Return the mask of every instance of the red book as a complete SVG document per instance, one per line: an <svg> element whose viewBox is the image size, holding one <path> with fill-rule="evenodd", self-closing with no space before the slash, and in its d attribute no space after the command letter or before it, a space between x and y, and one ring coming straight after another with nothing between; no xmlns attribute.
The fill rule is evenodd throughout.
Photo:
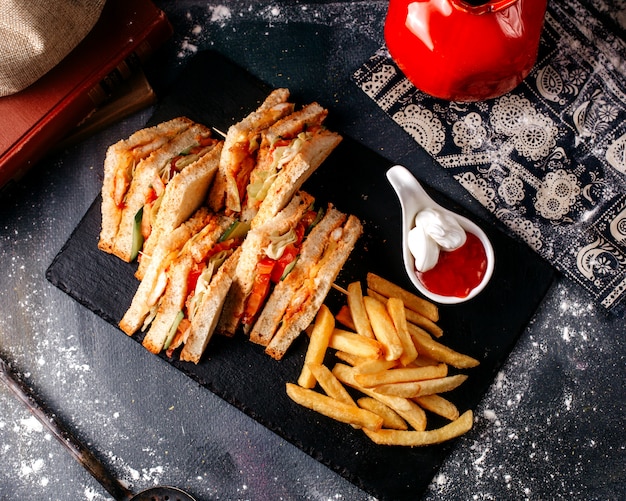
<svg viewBox="0 0 626 501"><path fill-rule="evenodd" d="M172 35L172 27L164 13L149 0L108 0L105 5L98 21L92 30L73 51L49 72L29 87L15 94L0 98L0 114L3 124L0 130L0 189L19 177L88 116L113 93L118 84L131 76L135 68L140 67L153 51Z"/></svg>

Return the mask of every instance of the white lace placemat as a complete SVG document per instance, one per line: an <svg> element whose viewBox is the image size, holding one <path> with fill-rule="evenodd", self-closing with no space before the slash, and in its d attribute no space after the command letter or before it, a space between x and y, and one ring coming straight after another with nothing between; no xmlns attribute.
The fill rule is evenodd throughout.
<svg viewBox="0 0 626 501"><path fill-rule="evenodd" d="M626 311L626 45L620 37L626 17L623 0L615 0L612 6L597 0L586 7L572 0L549 3L537 64L527 79L514 91L499 98L477 103L463 103L438 100L419 91L404 77L383 47L354 73L354 81L370 97L468 191L538 253L566 275L580 284L605 308L621 315Z"/></svg>

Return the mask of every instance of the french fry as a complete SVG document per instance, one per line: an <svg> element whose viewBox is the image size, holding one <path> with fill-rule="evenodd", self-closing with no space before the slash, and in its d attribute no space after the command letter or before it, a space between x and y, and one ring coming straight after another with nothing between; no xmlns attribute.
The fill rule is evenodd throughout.
<svg viewBox="0 0 626 501"><path fill-rule="evenodd" d="M383 418L383 428L402 430L407 430L408 426L405 420L391 408L382 402L371 397L362 397L357 400L359 407L369 410L379 415Z"/></svg>
<svg viewBox="0 0 626 501"><path fill-rule="evenodd" d="M346 328L356 332L356 327L352 319L350 311L348 305L343 305L338 312L335 317L336 321L346 327Z"/></svg>
<svg viewBox="0 0 626 501"><path fill-rule="evenodd" d="M353 282L348 285L348 294L347 298L349 310L357 333L370 338L375 338L365 305L360 282Z"/></svg>
<svg viewBox="0 0 626 501"><path fill-rule="evenodd" d="M287 383L286 389L289 397L299 404L338 421L350 424L353 428L362 428L373 442L384 445L417 446L439 443L456 437L471 429L473 422L471 410L460 416L456 406L440 394L458 388L468 377L463 374L448 376L448 366L463 369L478 366L480 362L473 357L457 352L432 338L442 336L443 331L436 323L439 313L436 306L370 272L367 277L368 293L364 297L360 282L353 282L345 289L335 286L347 297L347 302L334 317L323 304L314 321L306 330L309 342L298 384ZM447 425L437 429L427 430L427 412L438 415L450 421ZM336 363L331 371L324 363L329 348L335 350L335 357L345 363ZM363 395L355 400L348 389L355 390ZM313 390L317 384L321 391Z"/></svg>
<svg viewBox="0 0 626 501"><path fill-rule="evenodd" d="M361 357L342 351L336 351L335 356L340 360L354 367L355 366L365 362L366 361L371 360L366 358Z"/></svg>
<svg viewBox="0 0 626 501"><path fill-rule="evenodd" d="M409 382L405 382L385 384L371 388L377 393L388 396L407 398L412 398L420 393L421 389L420 382L413 381Z"/></svg>
<svg viewBox="0 0 626 501"><path fill-rule="evenodd" d="M336 364L331 372L343 383L360 391L366 395L376 399L387 405L399 414L411 426L417 430L425 430L427 421L426 415L423 409L413 401L405 398L380 394L372 389L364 388L356 383L354 369L348 366L341 364Z"/></svg>
<svg viewBox="0 0 626 501"><path fill-rule="evenodd" d="M407 396L407 398L411 398L442 393L454 390L459 386L467 379L467 375L463 374L457 374L457 375L440 378L421 381L419 383L420 389L413 395Z"/></svg>
<svg viewBox="0 0 626 501"><path fill-rule="evenodd" d="M396 397L389 397L378 394L371 389L365 388L357 383L355 377L356 374L354 368L340 363L338 363L333 367L332 372L338 380L344 384L360 391L366 395L380 400L387 405L397 411L409 412L412 409L408 399Z"/></svg>
<svg viewBox="0 0 626 501"><path fill-rule="evenodd" d="M329 342L329 346L334 349L342 351L366 358L378 358L383 352L383 347L381 343L374 339L368 338L352 332L335 328Z"/></svg>
<svg viewBox="0 0 626 501"><path fill-rule="evenodd" d="M335 420L371 430L379 430L382 426L383 422L383 418L372 412L354 405L347 404L312 390L304 388L292 383L286 383L286 387L287 395L295 402L303 406Z"/></svg>
<svg viewBox="0 0 626 501"><path fill-rule="evenodd" d="M471 368L479 365L479 361L467 355L458 352L432 339L427 332L420 328L409 324L409 332L415 344L417 350L420 355L425 355L433 359L447 364L459 369Z"/></svg>
<svg viewBox="0 0 626 501"><path fill-rule="evenodd" d="M416 295L409 292L395 284L371 272L367 274L367 283L368 287L388 298L395 297L402 299L406 307L421 314L434 322L439 321L439 313L436 305Z"/></svg>
<svg viewBox="0 0 626 501"><path fill-rule="evenodd" d="M459 412L457 407L453 403L437 394L433 394L414 398L414 401L421 407L426 410L443 417L452 421L459 417Z"/></svg>
<svg viewBox="0 0 626 501"><path fill-rule="evenodd" d="M316 317L305 356L305 360L297 383L304 388L314 388L316 379L309 369L309 365L322 363L335 325L335 320L332 314L326 305L322 305Z"/></svg>
<svg viewBox="0 0 626 501"><path fill-rule="evenodd" d="M418 326L426 330L434 336L440 338L443 334L443 329L436 323L420 313L410 309L405 306L405 315L408 322ZM384 303L386 303L390 299L370 288L367 288L367 295L375 298Z"/></svg>
<svg viewBox="0 0 626 501"><path fill-rule="evenodd" d="M448 369L446 364L441 363L435 366L400 368L384 370L374 373L356 373L355 378L357 383L365 387L373 387L385 384L401 383L406 382L412 382L431 379L447 377ZM358 372L358 365L355 370Z"/></svg>
<svg viewBox="0 0 626 501"><path fill-rule="evenodd" d="M411 364L408 365L411 367L423 367L437 365L442 362L433 359L425 355L421 354L419 354L418 358L414 360Z"/></svg>
<svg viewBox="0 0 626 501"><path fill-rule="evenodd" d="M468 410L457 419L440 428L426 431L400 430L391 430L383 429L373 432L369 430L363 430L371 440L378 444L383 445L422 446L437 444L458 437L471 430L473 423L473 414L471 410Z"/></svg>
<svg viewBox="0 0 626 501"><path fill-rule="evenodd" d="M385 371L394 367L397 365L397 361L394 360L390 361L381 358L379 359L369 359L363 360L358 363L354 365L356 371L360 374L371 374L383 371Z"/></svg>
<svg viewBox="0 0 626 501"><path fill-rule="evenodd" d="M365 306L375 337L384 347L384 355L386 360L395 360L399 359L403 352L403 348L393 323L388 314L385 305L379 301L366 295L363 299Z"/></svg>
<svg viewBox="0 0 626 501"><path fill-rule="evenodd" d="M398 407L394 407L393 404L397 402L399 397L392 397L381 395L377 395L372 398L374 398L389 406L394 410L415 430L425 430L427 425L427 417L425 411L414 402L410 400L405 399L408 404L407 409L403 409L404 405Z"/></svg>
<svg viewBox="0 0 626 501"><path fill-rule="evenodd" d="M406 314L407 321L408 323L422 328L427 331L434 336L438 338L442 336L444 332L442 328L437 324L426 317L407 309Z"/></svg>
<svg viewBox="0 0 626 501"><path fill-rule="evenodd" d="M418 354L413 341L408 331L408 328L404 304L400 298L389 298L386 305L387 310L397 332L403 351L400 357L401 364L405 366L417 358Z"/></svg>
<svg viewBox="0 0 626 501"><path fill-rule="evenodd" d="M352 405L356 405L353 399L341 383L324 364L307 364L310 371L327 395L346 404Z"/></svg>

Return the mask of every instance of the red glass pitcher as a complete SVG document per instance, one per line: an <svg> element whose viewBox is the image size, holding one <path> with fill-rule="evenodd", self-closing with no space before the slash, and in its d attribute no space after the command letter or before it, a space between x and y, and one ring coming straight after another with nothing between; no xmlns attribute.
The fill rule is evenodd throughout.
<svg viewBox="0 0 626 501"><path fill-rule="evenodd" d="M419 89L426 93L439 98L458 101L478 101L500 96L516 87L528 74L535 63L548 0L390 0L385 25L385 38L390 54L409 80Z"/></svg>

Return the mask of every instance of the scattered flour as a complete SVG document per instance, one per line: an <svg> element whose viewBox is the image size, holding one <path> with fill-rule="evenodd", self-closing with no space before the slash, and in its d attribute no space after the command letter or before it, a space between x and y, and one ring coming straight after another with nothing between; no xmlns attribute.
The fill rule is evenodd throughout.
<svg viewBox="0 0 626 501"><path fill-rule="evenodd" d="M86 487L83 492L84 498L87 501L102 501L107 500L110 498L104 496L90 487Z"/></svg>
<svg viewBox="0 0 626 501"><path fill-rule="evenodd" d="M459 499L462 495L455 489L466 489L467 484L476 486L472 499L479 501L501 499L501 492L511 492L511 499L529 500L554 499L584 499L587 491L596 487L586 485L590 456L605 437L606 430L598 431L595 417L598 410L595 405L583 404L601 398L591 385L585 385L587 368L598 364L598 353L604 353L604 363L611 364L604 345L613 341L595 336L595 326L602 318L592 303L570 299L568 287L558 284L547 299L547 304L531 323L531 332L524 333L506 363L496 375L489 391L475 413L475 426L471 434L461 438L459 446L446 460L430 486L425 499L431 501L442 499ZM585 440L575 428L584 426ZM461 471L466 480L455 480ZM615 385L607 374L609 385ZM617 413L621 404L615 404Z"/></svg>
<svg viewBox="0 0 626 501"><path fill-rule="evenodd" d="M24 431L22 432L29 433L37 432L41 433L44 429L43 424L34 416L25 419L21 419L19 423L20 427L15 428L14 431L19 432Z"/></svg>
<svg viewBox="0 0 626 501"><path fill-rule="evenodd" d="M230 20L232 16L231 9L224 5L220 5L213 7L209 7L210 17L210 22L217 23L222 26L225 26L226 21Z"/></svg>
<svg viewBox="0 0 626 501"><path fill-rule="evenodd" d="M372 17L372 12L379 12L386 9L387 2L379 0L370 2L351 2L337 10L328 5L301 5L287 2L273 5L260 5L253 2L240 2L209 4L205 11L187 11L186 16L187 20L192 24L188 34L182 35L177 56L183 58L193 55L202 47L206 47L212 45L211 34L214 29L226 30L231 29L231 23L234 19L238 20L264 22L271 26L289 23L306 23L323 26L340 26L348 30L365 30L367 34L374 38L380 38L379 27L370 25L361 21Z"/></svg>

